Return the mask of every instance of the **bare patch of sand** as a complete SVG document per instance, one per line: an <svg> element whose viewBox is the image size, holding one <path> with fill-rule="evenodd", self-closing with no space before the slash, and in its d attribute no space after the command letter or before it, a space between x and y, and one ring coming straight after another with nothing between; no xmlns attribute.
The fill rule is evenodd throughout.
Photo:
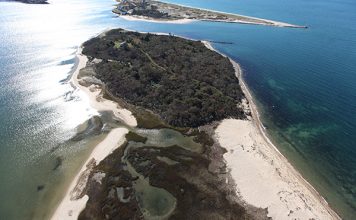
<svg viewBox="0 0 356 220"><path fill-rule="evenodd" d="M124 15L120 15L119 17L128 21L141 21L157 23L163 23L180 24L185 24L194 22L194 20L192 19L183 19L169 20L155 19L147 17L141 16Z"/></svg>
<svg viewBox="0 0 356 220"><path fill-rule="evenodd" d="M333 219L341 219L331 208L326 201L301 175L276 148L267 136L261 122L257 108L249 91L242 78L242 71L240 67L237 63L230 59L235 69L235 74L239 79L240 85L249 103L243 103L244 110L250 112L252 117L248 117L248 120L226 119L221 122L215 131L215 136L221 146L225 148L227 152L224 156L226 163L236 187L236 191L243 201L254 206L268 209L268 216L274 219L318 219L322 220ZM206 47L212 50L216 51L209 42L203 41Z"/></svg>
<svg viewBox="0 0 356 220"><path fill-rule="evenodd" d="M81 50L79 50L77 56L79 60L78 66L76 70L73 74L71 83L77 88L85 93L89 99L90 105L95 109L99 111L112 111L116 117L120 119L128 125L133 127L137 126L137 122L135 118L129 110L121 108L116 102L106 99L102 97L102 92L100 87L93 85L87 87L80 85L78 77L80 69L84 68L88 60L87 57L81 54Z"/></svg>
<svg viewBox="0 0 356 220"><path fill-rule="evenodd" d="M169 14L178 17L182 17L181 19L177 19L173 20L167 19L154 18L146 16L130 15L118 15L121 13L114 9L113 12L126 20L137 21L145 21L161 23L171 23L182 24L189 23L195 21L221 22L232 23L248 24L257 25L263 25L280 27L297 28L306 28L306 26L297 25L271 20L231 13L208 9L193 7L174 3L174 4L164 1L157 1L156 0L153 5L156 5L160 10L165 11L170 11ZM227 19L219 19L217 15L224 15ZM215 18L211 18L214 17L210 14L215 14ZM205 15L208 13L210 16Z"/></svg>
<svg viewBox="0 0 356 220"><path fill-rule="evenodd" d="M268 216L274 219L318 219L322 220L333 219L339 219L335 213L330 208L323 198L313 192L310 187L300 175L280 153L267 143L253 122L248 120L227 119L222 121L215 131L217 139L222 147L226 148L227 152L224 156L225 160L236 185L236 191L243 201L254 206L264 208L268 208Z"/></svg>

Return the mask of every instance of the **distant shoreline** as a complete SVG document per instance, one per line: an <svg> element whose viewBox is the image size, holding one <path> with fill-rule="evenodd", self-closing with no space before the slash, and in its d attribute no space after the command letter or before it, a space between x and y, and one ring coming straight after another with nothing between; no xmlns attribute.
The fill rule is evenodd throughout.
<svg viewBox="0 0 356 220"><path fill-rule="evenodd" d="M172 11L173 15L167 14L171 17L164 17L160 18L142 15L137 15L123 14L118 8L112 9L113 13L117 14L121 17L127 20L140 20L152 22L169 23L185 23L191 21L201 21L216 22L235 23L257 25L273 26L277 27L298 28L307 28L307 26L297 25L271 20L231 13L228 13L220 11L207 9L188 6L180 4L176 4L170 3L163 1L151 1L153 6L163 7L157 10L163 10ZM195 12L194 16L190 14Z"/></svg>
<svg viewBox="0 0 356 220"><path fill-rule="evenodd" d="M6 0L9 2L17 2L27 4L48 4L50 3L46 0Z"/></svg>
<svg viewBox="0 0 356 220"><path fill-rule="evenodd" d="M131 16L117 15L121 18L128 21L140 21L156 23L162 23L179 24L185 24L195 22L195 21L190 19L186 19L168 20L156 19L140 16Z"/></svg>

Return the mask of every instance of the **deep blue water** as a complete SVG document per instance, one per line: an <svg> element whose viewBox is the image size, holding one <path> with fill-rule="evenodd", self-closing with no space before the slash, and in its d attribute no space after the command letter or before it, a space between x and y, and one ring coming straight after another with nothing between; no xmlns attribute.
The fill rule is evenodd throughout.
<svg viewBox="0 0 356 220"><path fill-rule="evenodd" d="M356 15L356 2L349 0L327 1L257 0L247 1L219 0L169 0L182 4L260 17L309 26L306 30L247 25L198 22L186 25L163 24L140 22L128 22L111 15L112 0L54 0L51 5L27 5L15 3L0 3L0 121L0 175L2 181L0 185L0 219L30 219L43 208L58 187L68 179L71 165L85 150L85 145L74 146L62 144L72 135L76 126L94 113L85 102L85 98L78 94L76 100L68 101L65 95L73 89L64 82L74 64L74 51L82 42L109 27L121 27L140 31L159 32L169 32L191 38L233 42L233 45L214 44L215 48L232 57L242 65L245 79L257 99L269 132L281 150L291 161L345 219L352 219L356 214ZM59 171L51 170L58 153L63 159L63 168ZM37 186L45 184L45 190L37 192ZM53 153L52 149L58 146L60 150Z"/></svg>

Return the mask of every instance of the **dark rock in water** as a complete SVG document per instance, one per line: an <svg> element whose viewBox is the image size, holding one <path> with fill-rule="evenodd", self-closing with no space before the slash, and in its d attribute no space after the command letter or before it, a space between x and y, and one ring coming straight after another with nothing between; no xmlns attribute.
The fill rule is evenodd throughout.
<svg viewBox="0 0 356 220"><path fill-rule="evenodd" d="M63 95L65 102L68 102L79 98L73 95L74 89L73 91L69 91L67 92Z"/></svg>
<svg viewBox="0 0 356 220"><path fill-rule="evenodd" d="M51 148L50 152L53 153L54 152L62 146L59 144L57 144L57 145L52 148Z"/></svg>
<svg viewBox="0 0 356 220"><path fill-rule="evenodd" d="M133 141L137 142L146 143L147 139L146 137L141 136L136 133L130 131L127 135L126 133L126 139L129 141Z"/></svg>
<svg viewBox="0 0 356 220"><path fill-rule="evenodd" d="M56 170L62 165L62 161L63 161L61 157L57 157L55 163L55 165L52 170Z"/></svg>
<svg viewBox="0 0 356 220"><path fill-rule="evenodd" d="M42 191L43 190L45 186L43 185L38 185L37 187L37 191Z"/></svg>
<svg viewBox="0 0 356 220"><path fill-rule="evenodd" d="M83 139L88 136L95 135L97 135L101 133L103 127L103 123L100 117L98 116L94 116L88 120L86 128L82 131L78 132L73 138L70 139L73 141L79 141Z"/></svg>

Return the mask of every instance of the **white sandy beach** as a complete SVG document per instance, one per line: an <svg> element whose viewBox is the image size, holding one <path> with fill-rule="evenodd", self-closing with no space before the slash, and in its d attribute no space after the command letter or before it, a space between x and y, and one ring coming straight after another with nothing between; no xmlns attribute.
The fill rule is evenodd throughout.
<svg viewBox="0 0 356 220"><path fill-rule="evenodd" d="M125 142L125 136L128 132L128 129L124 128L115 128L109 132L103 141L96 146L70 185L63 199L52 216L51 220L64 220L77 219L81 211L85 208L87 200L89 199L87 195L80 197L80 195L85 187L91 170L96 164L98 164L117 148ZM120 108L117 103L105 99L101 97L101 90L94 86L86 87L79 85L78 78L79 70L85 67L87 60L86 56L82 55L79 49L77 57L79 61L78 65L72 77L71 82L76 88L83 92L85 92L89 100L91 106L98 111L112 111L117 118L121 121L132 127L137 126L136 120L133 116L130 111Z"/></svg>
<svg viewBox="0 0 356 220"><path fill-rule="evenodd" d="M119 16L119 17L128 21L141 21L157 23L162 23L179 24L185 24L194 22L194 20L190 19L185 19L169 20L153 19L147 18L149 17L140 16L122 15Z"/></svg>
<svg viewBox="0 0 356 220"><path fill-rule="evenodd" d="M197 19L190 19L184 18L186 19L169 20L165 20L155 19L147 17L142 16L122 15L119 16L119 17L128 21L141 21L157 23L161 23L180 24L186 24L191 23L197 21L219 22L234 23L246 24L257 25L263 25L270 26L283 27L300 28L304 28L304 26L300 26L287 23L270 20L257 18L253 17L244 16L244 17L253 19L257 19L261 21L260 22L256 22L236 19L237 20L225 20ZM271 24L267 24L263 22L268 22Z"/></svg>
<svg viewBox="0 0 356 220"><path fill-rule="evenodd" d="M258 25L262 25L279 27L300 28L306 28L306 26L303 26L291 24L284 22L277 21L266 19L249 16L242 15L238 14L230 13L214 10L194 7L187 6L187 5L173 3L175 5L192 9L198 9L204 11L212 12L222 14L237 16L243 17L247 19L257 20L255 21L250 21L242 19L230 19L226 20L214 19L216 20L210 19L188 19L188 18L172 20L168 20L156 19L145 16L129 15L120 15L118 16L126 20L133 21L142 21L160 23L161 23L184 24L189 23L196 21L220 22L233 23L247 24ZM168 4L172 4L172 3L164 1L156 1Z"/></svg>
<svg viewBox="0 0 356 220"><path fill-rule="evenodd" d="M240 67L237 63L230 59L235 69L236 77L239 78L241 88L249 102L249 110L252 114L252 118L248 120L226 119L221 122L215 131L216 138L222 147L228 151L223 155L235 185L237 193L243 201L253 206L268 209L268 216L274 219L318 219L322 220L333 219L341 219L330 207L326 201L301 175L278 150L268 138L260 121L258 112L251 95L242 78L242 71ZM207 42L203 43L210 49L215 49Z"/></svg>
<svg viewBox="0 0 356 220"><path fill-rule="evenodd" d="M80 85L80 79L78 79L79 70L85 67L87 62L87 57L81 54L81 50L79 50L77 56L79 60L78 66L73 74L71 81L74 87L85 93L89 100L91 108L92 107L98 111L112 111L116 117L120 119L128 125L133 127L137 126L136 120L129 110L127 110L120 107L117 103L110 100L104 99L101 95L101 91L100 87L93 85L87 87Z"/></svg>
<svg viewBox="0 0 356 220"><path fill-rule="evenodd" d="M268 216L274 219L318 219L322 220L333 219L340 219L328 205L322 197L313 189L309 185L281 154L274 149L265 139L256 126L253 121L245 120L227 119L222 121L216 130L216 136L222 147L226 148L227 152L224 156L227 166L231 173L238 194L243 201L254 206L268 209Z"/></svg>

